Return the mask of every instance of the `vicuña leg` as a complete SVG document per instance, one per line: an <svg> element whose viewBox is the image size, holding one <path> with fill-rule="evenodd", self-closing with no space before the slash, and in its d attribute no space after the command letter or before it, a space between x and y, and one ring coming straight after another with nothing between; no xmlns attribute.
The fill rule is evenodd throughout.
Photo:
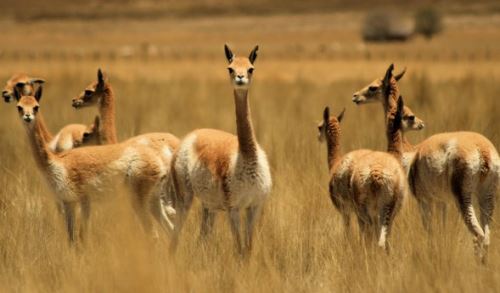
<svg viewBox="0 0 500 293"><path fill-rule="evenodd" d="M152 202L153 198L157 198L154 193L156 187L155 183L150 180L143 180L135 182L134 187L134 192L132 201L134 210L135 210L137 216L138 216L144 230L147 234L151 234L152 230L151 207Z"/></svg>
<svg viewBox="0 0 500 293"><path fill-rule="evenodd" d="M153 197L150 202L150 209L153 216L156 221L161 227L164 232L168 235L172 233L174 226L173 222L173 218L175 215L175 211L172 206L172 196L174 196L173 189L171 185L171 181L167 178L163 178L158 190L154 193Z"/></svg>
<svg viewBox="0 0 500 293"><path fill-rule="evenodd" d="M497 188L497 183L495 177L493 181L489 184L487 184L491 182L483 182L488 185L485 186L479 195L480 216L481 226L484 232L484 240L483 244L484 254L482 258L483 263L486 263L487 254L490 243L490 230L489 225L492 219L493 213L495 206L495 195Z"/></svg>
<svg viewBox="0 0 500 293"><path fill-rule="evenodd" d="M83 243L85 242L88 234L89 220L90 216L91 208L90 198L88 196L84 196L81 201L80 204L81 213L80 228L79 234L81 242Z"/></svg>
<svg viewBox="0 0 500 293"><path fill-rule="evenodd" d="M135 198L134 196L133 207L138 217L144 230L147 234L151 234L152 232L152 223L150 214L150 209L148 208L150 203L147 198L136 196Z"/></svg>
<svg viewBox="0 0 500 293"><path fill-rule="evenodd" d="M69 238L70 243L74 243L75 239L75 213L76 203L74 202L64 202L63 204L64 212L66 227L68 235L68 240Z"/></svg>
<svg viewBox="0 0 500 293"><path fill-rule="evenodd" d="M164 232L168 235L172 232L174 226L169 217L163 212L161 198L157 196L155 196L151 199L150 204L150 209L153 216L156 221L161 227Z"/></svg>
<svg viewBox="0 0 500 293"><path fill-rule="evenodd" d="M181 186L176 184L176 197L175 204L176 216L175 220L174 231L170 246L170 252L175 253L178 243L179 237L188 214L191 207L194 195L192 191L185 188Z"/></svg>
<svg viewBox="0 0 500 293"><path fill-rule="evenodd" d="M482 248L485 237L484 232L481 227L475 213L472 202L472 198L473 192L467 187L471 185L470 184L467 179L465 174L462 172L458 172L452 176L452 191L456 199L457 204L462 216L465 223L470 232L473 234L476 254L482 255Z"/></svg>
<svg viewBox="0 0 500 293"><path fill-rule="evenodd" d="M214 224L215 216L215 212L203 206L202 209L201 227L200 231L199 240L200 242L204 242L209 234L211 233Z"/></svg>
<svg viewBox="0 0 500 293"><path fill-rule="evenodd" d="M242 246L240 228L240 214L239 209L235 208L230 208L228 212L228 216L230 224L231 229L235 243L235 246L237 251L241 256L243 252L242 250Z"/></svg>
<svg viewBox="0 0 500 293"><path fill-rule="evenodd" d="M379 217L380 227L380 232L378 242L378 246L386 250L388 254L390 248L388 243L388 239L390 234L394 218L397 210L396 201L393 201L388 203L381 209Z"/></svg>
<svg viewBox="0 0 500 293"><path fill-rule="evenodd" d="M432 217L434 213L433 212L433 206L432 202L428 199L426 198L422 198L419 196L417 196L417 201L419 206L422 223L424 227L428 234L432 234Z"/></svg>
<svg viewBox="0 0 500 293"><path fill-rule="evenodd" d="M365 245L371 245L373 242L373 229L372 229L374 224L372 220L369 215L366 205L363 204L359 209L356 214L357 214L358 224L359 226L360 238L364 244Z"/></svg>
<svg viewBox="0 0 500 293"><path fill-rule="evenodd" d="M245 243L245 247L246 253L250 254L252 250L253 238L254 231L255 225L258 220L258 219L261 214L262 207L260 206L253 206L246 209L246 226Z"/></svg>

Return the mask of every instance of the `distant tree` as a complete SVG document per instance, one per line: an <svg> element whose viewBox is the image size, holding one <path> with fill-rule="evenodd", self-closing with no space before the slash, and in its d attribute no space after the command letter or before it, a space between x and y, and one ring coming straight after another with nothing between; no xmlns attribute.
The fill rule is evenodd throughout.
<svg viewBox="0 0 500 293"><path fill-rule="evenodd" d="M366 40L382 40L386 39L390 29L389 15L385 12L379 11L373 11L375 12L368 13L365 18L362 30L363 38Z"/></svg>
<svg viewBox="0 0 500 293"><path fill-rule="evenodd" d="M415 15L415 32L421 34L427 38L427 39L431 39L435 34L439 33L442 29L442 18L440 13L435 9L431 7L427 7L419 10Z"/></svg>
<svg viewBox="0 0 500 293"><path fill-rule="evenodd" d="M393 11L381 10L375 10L368 13L365 17L362 29L362 36L365 41L387 42L388 41L406 41L411 35L412 31L402 24L403 20L399 14Z"/></svg>

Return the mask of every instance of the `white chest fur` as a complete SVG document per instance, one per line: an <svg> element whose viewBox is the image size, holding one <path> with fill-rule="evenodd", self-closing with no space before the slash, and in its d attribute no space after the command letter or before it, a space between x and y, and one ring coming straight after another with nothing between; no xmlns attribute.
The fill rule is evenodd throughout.
<svg viewBox="0 0 500 293"><path fill-rule="evenodd" d="M232 204L245 207L264 200L270 192L272 187L272 180L266 154L258 147L257 160L256 164L248 164L239 154L234 156L231 161L231 168L233 171L229 179L229 189L232 195Z"/></svg>

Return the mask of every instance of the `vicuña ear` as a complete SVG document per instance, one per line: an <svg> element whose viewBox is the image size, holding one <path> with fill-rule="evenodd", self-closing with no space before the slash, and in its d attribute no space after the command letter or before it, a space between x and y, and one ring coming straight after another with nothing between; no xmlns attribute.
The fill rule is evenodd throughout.
<svg viewBox="0 0 500 293"><path fill-rule="evenodd" d="M388 68L384 77L382 81L382 87L383 97L385 101L383 102L387 103L387 99L388 99L390 95L391 85L391 78L393 77L393 73L394 65L392 64L390 64L389 68Z"/></svg>
<svg viewBox="0 0 500 293"><path fill-rule="evenodd" d="M104 84L104 75L99 67L97 74L98 86L103 86Z"/></svg>
<svg viewBox="0 0 500 293"><path fill-rule="evenodd" d="M228 46L229 45L225 44L224 47L226 59L227 59L230 64L233 61L234 55L231 50Z"/></svg>
<svg viewBox="0 0 500 293"><path fill-rule="evenodd" d="M398 100L397 107L397 108L392 125L393 131L397 131L397 130L401 129L402 124L402 120L404 112L404 103L403 98L401 95Z"/></svg>
<svg viewBox="0 0 500 293"><path fill-rule="evenodd" d="M30 78L30 83L33 84L44 84L45 82L45 80L40 78L32 78L31 80Z"/></svg>
<svg viewBox="0 0 500 293"><path fill-rule="evenodd" d="M249 60L253 65L257 57L257 52L259 48L258 44L251 52L249 56Z"/></svg>
<svg viewBox="0 0 500 293"><path fill-rule="evenodd" d="M398 115L402 118L404 113L404 105L403 96L400 96L398 100L397 111Z"/></svg>
<svg viewBox="0 0 500 293"><path fill-rule="evenodd" d="M13 90L13 94L16 101L19 101L21 99L22 95L22 89L24 85L24 83L18 83L14 86Z"/></svg>
<svg viewBox="0 0 500 293"><path fill-rule="evenodd" d="M25 82L18 82L15 84L15 88L22 89L23 89L26 84Z"/></svg>
<svg viewBox="0 0 500 293"><path fill-rule="evenodd" d="M393 75L394 64L390 64L390 65L387 70L383 80L383 82L385 86L389 85L391 79Z"/></svg>
<svg viewBox="0 0 500 293"><path fill-rule="evenodd" d="M337 117L338 122L341 122L344 116L346 108L344 106L344 109L342 111Z"/></svg>
<svg viewBox="0 0 500 293"><path fill-rule="evenodd" d="M330 110L328 106L326 106L323 113L323 118L325 123L328 123L329 121L330 114Z"/></svg>
<svg viewBox="0 0 500 293"><path fill-rule="evenodd" d="M34 96L38 103L41 99L42 95L42 91L43 87L41 86L39 87L38 88L35 93L35 96Z"/></svg>
<svg viewBox="0 0 500 293"><path fill-rule="evenodd" d="M92 126L92 128L91 126L93 132L97 132L99 128L100 124L100 119L99 115L96 115L94 120L94 124Z"/></svg>
<svg viewBox="0 0 500 293"><path fill-rule="evenodd" d="M406 66L403 70L403 71L396 75L395 76L396 81L398 81L405 75L407 67L406 69Z"/></svg>

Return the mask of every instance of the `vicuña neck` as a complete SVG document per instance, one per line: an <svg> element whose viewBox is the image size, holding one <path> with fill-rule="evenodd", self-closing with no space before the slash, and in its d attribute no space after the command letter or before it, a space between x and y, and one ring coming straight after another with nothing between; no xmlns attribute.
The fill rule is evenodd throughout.
<svg viewBox="0 0 500 293"><path fill-rule="evenodd" d="M257 160L257 144L252 124L250 110L248 96L248 90L241 90L237 89L239 90L234 90L234 94L236 114L237 134L239 145L239 150L243 157L249 160Z"/></svg>
<svg viewBox="0 0 500 293"><path fill-rule="evenodd" d="M387 118L390 113L394 114L397 110L397 104L399 99L400 93L399 88L397 84L397 81L393 78L391 78L389 88L387 93L388 97L384 99L383 103L383 107L385 116L385 121L387 124Z"/></svg>
<svg viewBox="0 0 500 293"><path fill-rule="evenodd" d="M409 142L407 138L403 134L402 141L402 151L405 152L411 152L415 150L415 146Z"/></svg>
<svg viewBox="0 0 500 293"><path fill-rule="evenodd" d="M397 103L400 95L399 88L395 79L392 79L391 81L389 93L389 98L382 102L384 113L384 121L387 125L388 114L396 111L397 107ZM401 139L402 148L402 152L411 152L415 150L415 146L409 142L407 138L403 135Z"/></svg>
<svg viewBox="0 0 500 293"><path fill-rule="evenodd" d="M387 137L388 145L387 150L389 153L394 155L398 160L402 160L403 148L403 134L401 130L400 129L401 125L401 121L399 121L396 126L394 123L388 123L387 128ZM394 119L393 117L389 119Z"/></svg>
<svg viewBox="0 0 500 293"><path fill-rule="evenodd" d="M330 171L339 159L340 159L341 155L340 141L341 131L339 125L335 125L330 122L326 126L326 138L327 148L327 152L328 166Z"/></svg>
<svg viewBox="0 0 500 293"><path fill-rule="evenodd" d="M118 142L116 133L115 118L115 102L114 93L111 85L107 84L106 83L103 95L100 102L99 109L100 114L102 122L102 126L100 131L99 131L102 144L113 144Z"/></svg>
<svg viewBox="0 0 500 293"><path fill-rule="evenodd" d="M25 127L27 128L28 135L33 153L38 166L43 170L47 170L51 160L54 156L48 148L44 137L46 128L42 113L39 113L34 121L34 125Z"/></svg>
<svg viewBox="0 0 500 293"><path fill-rule="evenodd" d="M400 117L396 124L394 120L397 113L399 95L399 89L397 85L397 81L393 78L391 78L389 88L387 93L388 97L384 101L383 105L384 109L387 140L388 142L387 151L392 154L398 159L402 159L403 145L404 138L401 129L402 117Z"/></svg>
<svg viewBox="0 0 500 293"><path fill-rule="evenodd" d="M39 126L42 128L40 129L42 138L44 139L45 143L49 143L53 138L53 136L51 132L47 128L45 123L41 123L43 124Z"/></svg>

